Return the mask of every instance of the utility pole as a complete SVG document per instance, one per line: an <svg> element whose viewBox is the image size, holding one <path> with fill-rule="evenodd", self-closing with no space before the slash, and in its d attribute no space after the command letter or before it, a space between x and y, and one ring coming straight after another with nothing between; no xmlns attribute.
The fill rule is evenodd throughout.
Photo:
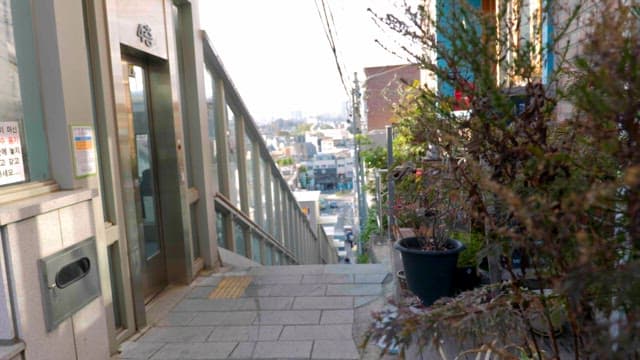
<svg viewBox="0 0 640 360"><path fill-rule="evenodd" d="M352 91L353 124L354 144L355 169L356 195L357 198L359 230L358 237L358 253L362 255L362 235L366 221L366 201L364 195L364 176L360 156L360 145L357 139L357 135L361 133L360 124L360 100L361 96L359 82L357 78L357 73L354 73L354 87Z"/></svg>

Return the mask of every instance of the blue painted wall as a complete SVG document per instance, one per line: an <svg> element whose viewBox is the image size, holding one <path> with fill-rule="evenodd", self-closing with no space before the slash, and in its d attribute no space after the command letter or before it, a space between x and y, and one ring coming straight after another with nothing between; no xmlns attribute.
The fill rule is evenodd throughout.
<svg viewBox="0 0 640 360"><path fill-rule="evenodd" d="M547 11L544 18L542 37L542 43L544 44L545 48L543 55L543 64L542 83L546 85L549 83L550 77L553 72L554 66L554 59L552 39L553 35L553 26L552 15L550 12L549 1L547 0L543 2L543 3Z"/></svg>
<svg viewBox="0 0 640 360"><path fill-rule="evenodd" d="M552 14L547 12L543 26L542 40L545 47L543 58L542 80L543 84L547 84L554 69L554 57L551 45L553 33L553 23L551 19ZM438 17L437 21L440 27L448 22L453 11L453 2L456 0L437 0ZM454 96L454 91L453 87L438 78L438 88L440 93L446 96ZM475 8L480 9L482 5L482 0L467 0L467 2ZM449 41L437 33L436 35L439 43L448 46ZM438 65L442 68L446 68L446 64L442 60L438 60ZM550 8L548 5L549 0L544 0L543 3L548 12ZM469 74L469 79L473 79L473 74Z"/></svg>
<svg viewBox="0 0 640 360"><path fill-rule="evenodd" d="M451 21L450 15L453 13L454 9L453 0L436 0L437 18L436 20L440 28ZM439 93L448 96L454 96L454 89L452 86L441 79L438 79L438 87ZM448 39L443 38L437 31L436 35L437 41L447 47L448 47L450 43ZM476 9L480 9L482 4L482 0L467 0L468 3ZM444 61L438 58L438 66L442 69L447 67ZM474 75L470 74L468 78L472 79Z"/></svg>

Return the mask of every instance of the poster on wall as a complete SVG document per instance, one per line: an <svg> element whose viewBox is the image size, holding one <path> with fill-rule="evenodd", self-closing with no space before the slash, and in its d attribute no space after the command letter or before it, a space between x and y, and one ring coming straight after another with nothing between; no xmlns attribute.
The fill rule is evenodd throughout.
<svg viewBox="0 0 640 360"><path fill-rule="evenodd" d="M16 121L11 121L9 122L0 122L0 185L10 184L25 181L24 163L22 153L19 123Z"/></svg>
<svg viewBox="0 0 640 360"><path fill-rule="evenodd" d="M75 177L79 178L97 174L97 164L94 133L92 126L71 126L75 173Z"/></svg>

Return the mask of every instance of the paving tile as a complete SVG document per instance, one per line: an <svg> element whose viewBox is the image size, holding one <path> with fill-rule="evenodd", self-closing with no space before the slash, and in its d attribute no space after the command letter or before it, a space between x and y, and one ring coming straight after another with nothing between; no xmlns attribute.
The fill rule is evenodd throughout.
<svg viewBox="0 0 640 360"><path fill-rule="evenodd" d="M271 296L271 292L273 285L250 284L245 290L244 293L243 298L262 297ZM274 294L274 296L283 296L280 294Z"/></svg>
<svg viewBox="0 0 640 360"><path fill-rule="evenodd" d="M219 343L208 343L188 343L190 344L180 343L168 344L163 347L151 358L152 360L169 359L226 359L236 347L237 343L233 342Z"/></svg>
<svg viewBox="0 0 640 360"><path fill-rule="evenodd" d="M312 357L312 359L339 359L343 360L360 359L360 355L352 338L347 340L319 340L314 342Z"/></svg>
<svg viewBox="0 0 640 360"><path fill-rule="evenodd" d="M355 283L359 284L360 283L370 283L381 284L391 275L388 273L383 273L381 274L355 274Z"/></svg>
<svg viewBox="0 0 640 360"><path fill-rule="evenodd" d="M270 284L266 285L250 285L245 291L244 297L260 297L275 296L279 297L298 296L321 296L325 295L327 285L321 284Z"/></svg>
<svg viewBox="0 0 640 360"><path fill-rule="evenodd" d="M354 321L354 310L323 310L321 316L320 324L352 324Z"/></svg>
<svg viewBox="0 0 640 360"><path fill-rule="evenodd" d="M140 342L136 342L128 341L121 344L120 349L120 354L118 355L118 359L148 359L162 347L166 343Z"/></svg>
<svg viewBox="0 0 640 360"><path fill-rule="evenodd" d="M385 273L389 272L385 264L358 264L357 266L344 264L332 264L328 265L325 265L324 272L326 274L346 273L355 274L364 274Z"/></svg>
<svg viewBox="0 0 640 360"><path fill-rule="evenodd" d="M325 295L326 291L326 285L322 284L306 284L302 285L292 285L294 286L276 285L274 290L274 292L271 296L275 295L286 296L321 296Z"/></svg>
<svg viewBox="0 0 640 360"><path fill-rule="evenodd" d="M192 291L187 294L186 298L191 299L201 298L205 299L208 298L209 294L215 289L215 286L197 286L192 289Z"/></svg>
<svg viewBox="0 0 640 360"><path fill-rule="evenodd" d="M313 343L312 341L279 341L277 342L257 342L254 351L253 358L270 359L280 359L303 358L308 359L310 356Z"/></svg>
<svg viewBox="0 0 640 360"><path fill-rule="evenodd" d="M209 276L207 277L198 277L194 280L193 285L197 287L201 286L205 286L209 287L213 286L214 287L221 281L222 277L220 276Z"/></svg>
<svg viewBox="0 0 640 360"><path fill-rule="evenodd" d="M299 325L285 326L280 337L280 341L294 340L298 341L303 340L337 340L352 339L352 324L341 324L339 325Z"/></svg>
<svg viewBox="0 0 640 360"><path fill-rule="evenodd" d="M258 307L259 310L290 310L294 301L294 297L262 297L258 298L257 297Z"/></svg>
<svg viewBox="0 0 640 360"><path fill-rule="evenodd" d="M189 324L192 319L197 315L192 312L170 312L163 318L157 323L154 325L163 327L166 326L185 326Z"/></svg>
<svg viewBox="0 0 640 360"><path fill-rule="evenodd" d="M318 310L299 310L301 311L292 310L290 311L260 311L255 323L258 325L281 325L304 324L319 324L321 312Z"/></svg>
<svg viewBox="0 0 640 360"><path fill-rule="evenodd" d="M237 342L260 341L274 341L278 339L284 326L274 325L276 326L232 326L216 327L207 340L210 342L224 342L233 341Z"/></svg>
<svg viewBox="0 0 640 360"><path fill-rule="evenodd" d="M353 297L347 296L343 297L335 296L326 296L322 297L296 297L293 304L293 309L350 309L354 307Z"/></svg>
<svg viewBox="0 0 640 360"><path fill-rule="evenodd" d="M358 308L359 307L366 305L379 298L377 297L379 296L355 296L354 299L354 307Z"/></svg>
<svg viewBox="0 0 640 360"><path fill-rule="evenodd" d="M250 359L252 356L255 346L255 342L240 342L242 343L238 343L238 344L229 357L229 358L238 359Z"/></svg>
<svg viewBox="0 0 640 360"><path fill-rule="evenodd" d="M236 299L183 299L171 312L191 312L226 311L240 311L257 310L257 304L255 300L251 298L240 298Z"/></svg>
<svg viewBox="0 0 640 360"><path fill-rule="evenodd" d="M252 267L239 267L233 269L235 270L224 272L211 274L210 277L217 277L221 278L229 276L244 276L248 275Z"/></svg>
<svg viewBox="0 0 640 360"><path fill-rule="evenodd" d="M382 294L382 286L379 284L338 284L334 285L327 285L327 296L368 295L378 295Z"/></svg>
<svg viewBox="0 0 640 360"><path fill-rule="evenodd" d="M302 279L303 275L288 275L270 274L268 275L260 275L253 277L253 284L300 284Z"/></svg>
<svg viewBox="0 0 640 360"><path fill-rule="evenodd" d="M254 275L274 275L278 274L283 275L294 275L317 274L322 274L324 271L324 265L285 265L281 266L268 266L254 267L249 270L249 274Z"/></svg>
<svg viewBox="0 0 640 360"><path fill-rule="evenodd" d="M302 284L340 284L353 283L353 274L322 274L320 275L304 275L302 279Z"/></svg>
<svg viewBox="0 0 640 360"><path fill-rule="evenodd" d="M179 326L181 327L156 327L152 328L137 341L142 342L153 342L157 343L162 342L180 342L184 343L199 342L205 342L213 330L213 327L198 327L200 326L185 327Z"/></svg>
<svg viewBox="0 0 640 360"><path fill-rule="evenodd" d="M194 326L213 325L211 326L234 325L252 325L257 316L257 311L234 311L232 312L199 312L194 318L189 325Z"/></svg>

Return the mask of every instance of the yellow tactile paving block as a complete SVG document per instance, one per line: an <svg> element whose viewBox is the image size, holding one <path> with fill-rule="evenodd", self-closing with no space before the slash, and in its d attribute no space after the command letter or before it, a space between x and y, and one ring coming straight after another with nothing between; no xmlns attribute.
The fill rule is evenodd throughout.
<svg viewBox="0 0 640 360"><path fill-rule="evenodd" d="M215 289L209 294L208 299L222 299L226 298L229 299L238 298L242 296L245 290L252 281L253 277L249 276L232 276L223 278Z"/></svg>

